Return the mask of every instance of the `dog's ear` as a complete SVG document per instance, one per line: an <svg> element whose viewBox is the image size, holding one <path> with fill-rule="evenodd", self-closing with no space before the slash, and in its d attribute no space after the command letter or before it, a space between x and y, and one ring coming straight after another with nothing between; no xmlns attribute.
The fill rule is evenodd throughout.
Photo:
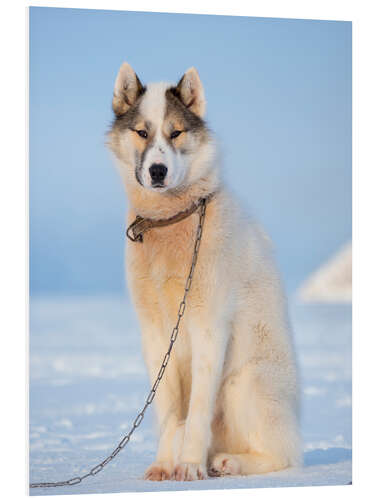
<svg viewBox="0 0 375 500"><path fill-rule="evenodd" d="M112 104L113 110L116 115L119 116L123 115L135 102L138 97L144 90L144 88L137 75L128 63L124 62L121 66L115 82L113 99Z"/></svg>
<svg viewBox="0 0 375 500"><path fill-rule="evenodd" d="M205 112L206 104L203 86L197 71L194 67L190 67L185 73L177 85L176 90L176 94L187 108L200 117L203 117Z"/></svg>

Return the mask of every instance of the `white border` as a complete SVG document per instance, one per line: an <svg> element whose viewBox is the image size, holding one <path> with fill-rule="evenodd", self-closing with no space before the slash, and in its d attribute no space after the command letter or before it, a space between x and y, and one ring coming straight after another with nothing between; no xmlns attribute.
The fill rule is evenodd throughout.
<svg viewBox="0 0 375 500"><path fill-rule="evenodd" d="M31 5L39 6L170 12L182 12L269 17L345 20L353 21L353 98L353 157L354 163L353 178L354 236L353 240L354 260L354 307L353 311L354 329L354 436L353 487L316 487L251 490L231 490L196 492L172 492L173 497L195 498L202 493L207 498L226 498L229 494L241 499L251 494L252 498L276 497L281 498L314 498L317 494L323 499L337 493L342 498L368 498L374 489L373 480L374 420L374 339L375 335L373 295L370 285L375 280L374 265L375 246L374 229L374 128L373 119L375 115L373 91L375 85L373 57L374 37L374 15L370 1L318 0L311 1L291 0L253 0L247 4L242 1L220 2L184 1L144 1L139 4L123 0L33 1ZM24 334L27 311L25 304L26 289L27 225L25 218L25 191L27 178L24 168L26 157L24 150L24 137L26 126L21 119L25 114L25 84L26 80L25 43L26 1L10 2L2 8L0 38L2 75L1 80L0 104L1 127L0 199L1 235L2 239L0 264L2 357L1 364L2 397L0 469L2 473L1 496L8 499L21 498L25 495L25 408L25 364ZM137 500L148 494L120 494ZM114 494L103 494L94 498L112 499ZM70 495L71 498L82 498L82 495ZM166 493L153 493L159 498Z"/></svg>
<svg viewBox="0 0 375 500"><path fill-rule="evenodd" d="M295 18L338 20L353 20L354 11L352 2L343 0L342 2L317 0L313 2L308 1L274 0L253 0L249 6L242 0L232 0L228 2L194 0L177 2L160 0L145 0L139 3L125 0L88 0L40 1L36 0L28 4L34 6L61 6L73 8L83 8L113 10L119 10L182 13L194 13L205 14L262 17Z"/></svg>

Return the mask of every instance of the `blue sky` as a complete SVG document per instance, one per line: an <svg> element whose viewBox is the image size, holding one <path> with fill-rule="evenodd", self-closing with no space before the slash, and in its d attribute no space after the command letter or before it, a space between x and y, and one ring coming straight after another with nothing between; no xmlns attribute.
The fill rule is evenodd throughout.
<svg viewBox="0 0 375 500"><path fill-rule="evenodd" d="M351 237L351 22L266 19L241 17L165 14L32 7L30 11L30 289L32 294L118 293L125 289L123 256L126 201L121 182L105 144L105 134L112 120L111 102L114 79L124 59L131 64L143 82L163 80L176 82L188 67L194 65L198 70L206 90L208 123L220 142L226 180L248 209L263 225L274 241L277 257L288 291L293 292L303 279Z"/></svg>

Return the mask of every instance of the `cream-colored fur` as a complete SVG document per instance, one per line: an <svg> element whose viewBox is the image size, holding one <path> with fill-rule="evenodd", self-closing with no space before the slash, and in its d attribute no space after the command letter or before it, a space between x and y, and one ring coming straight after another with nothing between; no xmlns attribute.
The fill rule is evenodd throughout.
<svg viewBox="0 0 375 500"><path fill-rule="evenodd" d="M169 217L187 208L195 201L211 192L217 192L207 207L200 253L179 334L168 366L154 401L158 419L160 438L156 461L147 469L145 477L151 480L196 480L211 475L265 473L300 464L300 445L298 419L298 384L291 333L285 299L273 259L269 241L260 228L245 215L220 178L212 139L186 138L196 141L196 152L188 157L180 188L161 192L143 187L135 179L131 131L111 131L109 144L117 157L119 167L124 179L130 205L128 223L137 215L158 218ZM168 345L191 262L198 217L197 213L172 226L154 229L145 234L143 243L127 243L126 268L128 282L141 327L143 350L151 381L155 378ZM155 122L155 137L161 134L165 110L159 102L152 106L148 100L143 107L144 119ZM199 94L196 102L205 102L199 86L191 89ZM198 75L194 69L193 86Z"/></svg>

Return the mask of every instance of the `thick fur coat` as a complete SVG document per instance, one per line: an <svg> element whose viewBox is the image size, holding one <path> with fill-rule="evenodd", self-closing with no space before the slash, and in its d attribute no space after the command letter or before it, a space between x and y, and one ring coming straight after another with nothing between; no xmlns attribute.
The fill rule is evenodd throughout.
<svg viewBox="0 0 375 500"><path fill-rule="evenodd" d="M156 219L168 218L188 208L202 197L215 193L207 206L199 257L180 330L170 361L154 401L160 436L156 461L146 470L145 477L151 480L195 480L214 475L267 473L300 464L299 409L296 364L285 298L268 239L259 226L246 216L221 179L214 140L204 121L205 99L202 85L195 68L188 70L177 85L161 83L144 87L130 66L124 62L116 79L113 102L115 118L107 139L123 178L129 202L128 223L138 215ZM199 214L195 213L177 224L151 230L145 234L143 243L128 242L126 254L127 279L141 327L144 357L153 383L168 347L191 262Z"/></svg>

